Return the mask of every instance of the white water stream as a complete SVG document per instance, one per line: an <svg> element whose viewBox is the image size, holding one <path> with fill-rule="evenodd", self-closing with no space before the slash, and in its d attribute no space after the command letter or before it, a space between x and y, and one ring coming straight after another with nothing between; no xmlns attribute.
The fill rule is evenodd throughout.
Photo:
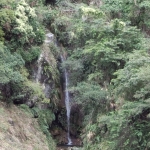
<svg viewBox="0 0 150 150"><path fill-rule="evenodd" d="M38 68L36 76L36 82L38 83L40 81L42 72L42 65L43 53L41 53L37 62L38 64Z"/></svg>
<svg viewBox="0 0 150 150"><path fill-rule="evenodd" d="M72 141L70 137L70 112L71 108L70 103L70 98L68 88L68 73L65 67L64 71L65 83L65 103L67 114L67 134L68 144L66 145L72 145ZM41 79L43 69L42 65L44 58L45 60L47 56L44 55L47 55L43 52L45 51L42 51L37 62L38 62L38 68L36 76L36 82L39 83ZM54 34L53 34L49 32L49 33L46 34L45 44L47 44L47 45L51 43L52 41L57 47L56 41L54 39ZM49 95L47 94L50 89L49 88L51 87L47 86L46 85L44 81L43 86L43 87L45 95ZM64 62L64 59L62 55L61 57L61 61Z"/></svg>
<svg viewBox="0 0 150 150"><path fill-rule="evenodd" d="M40 83L42 75L43 69L43 65L42 67L43 61L43 60L47 60L48 62L47 57L48 59L48 52L47 54L46 50L42 50L42 51L38 59L37 64L38 64L37 66L36 79L35 79L37 83ZM46 34L45 42L44 43L45 47L49 47L49 46L50 43L54 43L54 34L53 34L50 32ZM46 98L49 98L50 93L48 92L50 92L50 88L51 88L49 84L45 83L45 81L49 78L46 78L43 82L42 84L43 90L44 93Z"/></svg>
<svg viewBox="0 0 150 150"><path fill-rule="evenodd" d="M70 113L71 109L70 102L70 98L68 88L69 81L68 80L68 73L65 67L64 71L65 83L65 103L67 114L67 134L68 144L66 145L72 145L72 141L70 137ZM64 59L62 55L61 58L62 62L64 62Z"/></svg>
<svg viewBox="0 0 150 150"><path fill-rule="evenodd" d="M42 63L43 59L47 57L48 56L44 56L47 54L43 52L45 51L42 51L39 57L37 62L38 64L38 68L36 77L36 81L37 83L40 82L41 77L43 68L42 67ZM47 45L53 42L54 42L54 34L53 34L49 32L49 33L46 34L45 44L47 44Z"/></svg>

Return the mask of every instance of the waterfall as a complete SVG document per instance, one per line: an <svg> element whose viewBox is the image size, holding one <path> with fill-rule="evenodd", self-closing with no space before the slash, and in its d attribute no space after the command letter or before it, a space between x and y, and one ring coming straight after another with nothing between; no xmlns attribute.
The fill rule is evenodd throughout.
<svg viewBox="0 0 150 150"><path fill-rule="evenodd" d="M41 77L43 68L42 67L42 63L43 59L46 59L47 55L46 57L46 52L42 51L38 59L37 64L38 62L38 67L36 77L36 81L37 83L40 82ZM46 42L44 44L48 46L50 43L54 42L54 34L53 34L50 32L46 34L46 38L44 42Z"/></svg>
<svg viewBox="0 0 150 150"><path fill-rule="evenodd" d="M67 133L68 145L71 145L72 143L72 141L70 137L70 113L71 109L70 102L70 98L68 88L68 73L65 67L64 71L65 83L65 103L67 114ZM64 62L64 59L62 55L61 58L62 62Z"/></svg>
<svg viewBox="0 0 150 150"><path fill-rule="evenodd" d="M67 131L68 145L71 145L72 143L70 136L70 112L71 108L70 103L70 98L68 90L68 74L65 68L65 74L64 72L65 76L65 102L67 113L67 127L68 131Z"/></svg>
<svg viewBox="0 0 150 150"><path fill-rule="evenodd" d="M48 98L49 94L50 88L49 84L46 83L47 77L44 81L40 81L43 80L42 75L43 68L42 63L43 65L43 60L49 62L49 57L48 59L47 51L44 49L41 53L37 62L38 66L36 77L36 81L37 83L42 82L43 90L44 92L46 97ZM64 72L65 86L64 84L65 92L65 102L67 114L67 134L68 144L66 145L72 145L72 141L70 137L70 112L71 108L70 103L70 98L68 88L68 73L65 67ZM54 43L56 47L57 45L58 47L57 42L54 37L54 33L53 35L51 32L49 32L46 34L46 38L44 44L45 47L48 47L50 43ZM61 57L61 61L64 62L64 59L62 55Z"/></svg>
<svg viewBox="0 0 150 150"><path fill-rule="evenodd" d="M41 53L37 62L38 64L38 68L36 78L36 82L38 83L40 81L42 72L42 65L43 53Z"/></svg>
<svg viewBox="0 0 150 150"><path fill-rule="evenodd" d="M54 38L54 34L52 34L52 33L48 31L48 32L45 36L45 40L43 46L45 49L43 49L38 59L37 64L37 69L35 77L36 82L39 83L40 83L40 80L42 83L43 91L45 95L46 98L49 98L50 92L50 85L46 83L46 82L48 78L48 76L46 79L42 79L45 81L42 81L41 80L43 70L43 66L42 65L44 60L48 62L49 62L48 57L48 53L46 49L46 48L50 46L49 45L50 43L54 43L55 42Z"/></svg>

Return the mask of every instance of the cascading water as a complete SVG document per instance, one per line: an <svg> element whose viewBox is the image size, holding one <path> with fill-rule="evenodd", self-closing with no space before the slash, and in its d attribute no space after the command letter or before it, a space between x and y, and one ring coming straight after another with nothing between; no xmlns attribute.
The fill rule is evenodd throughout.
<svg viewBox="0 0 150 150"><path fill-rule="evenodd" d="M44 60L48 62L49 62L48 59L48 54L46 50L45 49L43 50L42 51L37 62L38 65L37 66L38 68L36 74L36 79L35 79L38 84L41 80L42 75L43 67L42 65ZM46 49L47 46L48 48L50 43L54 43L54 34L53 34L50 32L46 34L46 38L44 44L43 44ZM50 89L50 85L46 83L46 80L49 78L46 78L42 83L43 91L45 95L46 98L49 98L50 92L49 94Z"/></svg>
<svg viewBox="0 0 150 150"><path fill-rule="evenodd" d="M68 144L66 145L71 145L72 143L72 141L70 137L70 113L71 109L70 102L70 98L68 88L68 73L65 67L64 71L65 83L65 103L67 114L67 134ZM62 55L61 58L62 62L64 62L64 59Z"/></svg>
<svg viewBox="0 0 150 150"><path fill-rule="evenodd" d="M42 63L43 53L41 53L37 62L38 62L38 69L36 77L36 82L38 83L40 81L42 72Z"/></svg>
<svg viewBox="0 0 150 150"><path fill-rule="evenodd" d="M71 145L72 143L70 136L70 112L71 108L70 103L70 98L68 90L68 74L65 68L65 81L66 79L65 83L66 82L65 86L66 84L65 95L65 102L67 113L67 125L68 131L67 135L68 141L68 145Z"/></svg>
<svg viewBox="0 0 150 150"><path fill-rule="evenodd" d="M70 103L70 98L68 88L68 73L65 67L64 71L65 87L64 85L65 91L65 103L67 114L67 134L68 144L66 145L72 145L72 141L70 137L70 112L71 108ZM46 60L48 63L48 59L49 59L46 51L43 50L41 53L37 62L38 64L38 68L36 74L36 82L39 83L41 81L43 68L42 63L43 65L43 60ZM58 46L53 34L49 32L49 33L46 34L46 37L44 45L47 47L50 43L54 43L56 47L57 46ZM45 83L46 79L45 79L42 84L43 85L43 89L46 97L47 97L48 99L49 93L50 88L48 84ZM61 57L61 61L64 62L64 59L62 55Z"/></svg>
<svg viewBox="0 0 150 150"><path fill-rule="evenodd" d="M42 67L42 63L43 59L46 59L47 55L46 57L46 53L43 52L45 51L42 51L37 62L38 62L38 68L36 78L36 82L38 83L40 81L43 68ZM46 34L45 45L47 44L47 45L51 43L52 42L54 42L54 34L53 34L49 32L49 33Z"/></svg>

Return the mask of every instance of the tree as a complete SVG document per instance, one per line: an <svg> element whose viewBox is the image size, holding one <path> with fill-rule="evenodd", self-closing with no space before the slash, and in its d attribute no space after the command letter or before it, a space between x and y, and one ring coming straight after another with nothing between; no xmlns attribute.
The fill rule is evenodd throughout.
<svg viewBox="0 0 150 150"><path fill-rule="evenodd" d="M124 68L117 71L115 74L117 76L116 79L113 79L112 82L114 84L116 93L117 95L119 94L120 96L125 98L125 99L133 101L134 100L144 100L149 99L150 94L148 88L149 90L149 81L150 77L149 74L149 69L150 65L149 56L146 51L142 51L142 50L140 51L134 51L133 53L129 54L129 60L126 64Z"/></svg>
<svg viewBox="0 0 150 150"><path fill-rule="evenodd" d="M0 84L2 88L1 89L2 93L5 99L9 101L9 99L12 94L12 89L10 88L13 88L12 85L16 85L24 80L23 79L23 78L19 71L20 69L24 64L24 62L20 55L16 54L18 53L11 54L9 50L1 43L0 44Z"/></svg>

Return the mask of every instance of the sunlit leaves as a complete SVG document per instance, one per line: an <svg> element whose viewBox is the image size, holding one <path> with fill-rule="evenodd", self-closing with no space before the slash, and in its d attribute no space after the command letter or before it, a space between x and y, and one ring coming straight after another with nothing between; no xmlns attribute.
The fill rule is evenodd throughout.
<svg viewBox="0 0 150 150"><path fill-rule="evenodd" d="M90 7L85 6L87 7L84 6L81 6L80 9L82 14L86 16L84 17L87 17L88 20L88 17L92 16L96 18L97 17L102 17L104 14L104 12L97 9Z"/></svg>

